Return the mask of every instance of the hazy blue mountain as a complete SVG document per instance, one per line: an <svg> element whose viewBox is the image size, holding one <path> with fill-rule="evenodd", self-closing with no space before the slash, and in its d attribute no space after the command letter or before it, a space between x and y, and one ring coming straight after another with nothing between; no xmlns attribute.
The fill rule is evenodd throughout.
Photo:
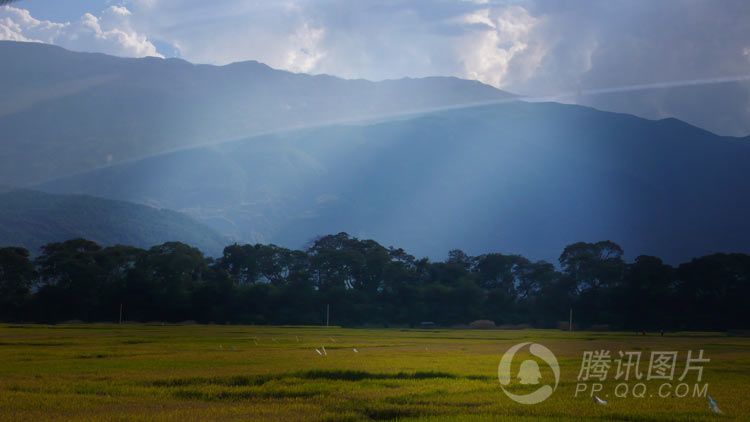
<svg viewBox="0 0 750 422"><path fill-rule="evenodd" d="M144 248L170 241L182 241L197 247L211 255L219 255L228 241L209 228L178 212L119 201L79 195L56 195L27 190L14 190L0 193L0 246L24 246L34 253L38 252L39 247L47 243L81 237L93 240L102 245L120 244L138 246Z"/></svg>
<svg viewBox="0 0 750 422"><path fill-rule="evenodd" d="M655 254L673 262L718 251L750 251L750 220L745 213L750 207L750 139L720 137L674 119L654 121L577 106L516 102L507 104L441 111L412 118L366 125L341 125L265 136L160 155L54 181L42 187L53 192L86 193L181 210L239 241L268 241L298 248L317 235L342 231L406 248L414 253L442 257L451 248L462 248L471 253L491 251L516 252L535 258L555 259L566 243L610 239L623 245L629 255Z"/></svg>
<svg viewBox="0 0 750 422"><path fill-rule="evenodd" d="M276 70L256 62L244 62L222 66L196 65L180 60L118 58L101 54L71 52L52 45L0 41L0 158L0 183L17 186L183 147L241 138L273 130L368 118L411 111L514 98L509 94L478 82L442 77L374 82L297 74Z"/></svg>
<svg viewBox="0 0 750 422"><path fill-rule="evenodd" d="M591 95L579 95L575 102L602 110L626 113L651 119L674 117L717 134L733 136L746 136L750 134L750 80L658 88L641 89L630 91Z"/></svg>

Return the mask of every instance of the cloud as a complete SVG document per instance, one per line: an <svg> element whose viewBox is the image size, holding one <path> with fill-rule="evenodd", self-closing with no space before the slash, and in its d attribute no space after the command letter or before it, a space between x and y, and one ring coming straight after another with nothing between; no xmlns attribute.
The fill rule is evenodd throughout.
<svg viewBox="0 0 750 422"><path fill-rule="evenodd" d="M256 60L277 68L298 72L317 72L322 61L327 58L327 51L323 45L328 35L327 28L313 17L306 14L301 5L294 1L276 1L272 2L217 0L210 2L195 0L184 0L180 2L153 0L129 0L125 4L132 13L130 20L132 28L174 48L178 56L197 63L222 64L247 60Z"/></svg>
<svg viewBox="0 0 750 422"><path fill-rule="evenodd" d="M748 73L747 62L740 53L750 37L750 3L743 0L728 0L718 3L708 0L682 0L666 2L657 2L645 0L612 0L605 2L567 1L564 6L553 0L536 0L528 5L531 15L544 17L546 24L539 26L534 36L548 46L548 52L535 75L529 79L524 89L553 92L561 90L596 89L611 87L732 76Z"/></svg>
<svg viewBox="0 0 750 422"><path fill-rule="evenodd" d="M541 0L385 0L362 2L347 0L279 0L273 1L205 0L120 0L119 5L106 7L102 13L87 13L74 23L37 20L23 9L8 7L0 9L0 38L44 41L75 49L133 56L158 55L157 49L194 62L220 64L255 59L277 68L310 73L326 73L349 78L384 79L444 75L475 79L518 93L542 96L617 86L710 78L748 73L750 26L750 2L743 0L678 0L663 3L650 0L609 0L605 2Z"/></svg>
<svg viewBox="0 0 750 422"><path fill-rule="evenodd" d="M58 45L72 50L100 52L120 56L136 57L153 56L163 57L146 35L135 31L131 25L130 21L132 14L125 6L110 6L104 10L97 16L91 13L84 13L77 21L69 22L54 22L47 20L40 20L33 17L28 10L3 5L0 9L0 39L5 40L38 42Z"/></svg>
<svg viewBox="0 0 750 422"><path fill-rule="evenodd" d="M8 6L0 7L0 36L3 40L22 41L38 41L47 40L48 43L55 41L60 33L65 29L66 25L47 21L40 21L33 18L27 10Z"/></svg>
<svg viewBox="0 0 750 422"><path fill-rule="evenodd" d="M320 46L321 41L325 34L325 29L311 26L305 21L290 37L288 44L293 47L287 52L287 56L283 68L296 72L309 72L315 69L318 63L324 58L326 53Z"/></svg>
<svg viewBox="0 0 750 422"><path fill-rule="evenodd" d="M512 6L501 8L488 8L472 12L461 17L460 21L473 27L473 31L468 31L456 41L456 55L464 67L461 76L470 79L475 79L488 84L500 87L508 84L509 79L518 79L531 74L542 58L545 52L541 45L534 42L532 35L540 20L530 15L527 10L519 6ZM518 67L521 61L525 62L521 66L527 73L515 72L514 64Z"/></svg>

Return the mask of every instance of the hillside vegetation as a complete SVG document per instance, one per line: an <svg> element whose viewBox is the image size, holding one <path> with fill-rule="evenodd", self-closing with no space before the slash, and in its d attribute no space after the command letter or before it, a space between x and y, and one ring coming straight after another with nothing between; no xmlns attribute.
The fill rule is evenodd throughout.
<svg viewBox="0 0 750 422"><path fill-rule="evenodd" d="M56 195L26 190L14 190L0 194L0 246L23 246L35 254L39 253L41 246L48 243L83 237L93 240L103 245L128 245L147 247L174 240L192 243L209 255L219 254L227 240L209 228L178 212L119 201L80 195Z"/></svg>

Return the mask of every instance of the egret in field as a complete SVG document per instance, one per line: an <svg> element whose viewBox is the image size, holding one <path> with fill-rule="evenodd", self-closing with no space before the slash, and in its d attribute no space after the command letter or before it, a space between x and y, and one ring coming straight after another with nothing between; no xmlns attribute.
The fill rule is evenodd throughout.
<svg viewBox="0 0 750 422"><path fill-rule="evenodd" d="M594 403L598 404L599 405L607 405L608 403L608 401L602 399L597 396L594 396L593 399Z"/></svg>
<svg viewBox="0 0 750 422"><path fill-rule="evenodd" d="M719 414L723 414L723 413L719 408L716 401L709 395L707 395L707 399L709 407L710 410L714 413Z"/></svg>

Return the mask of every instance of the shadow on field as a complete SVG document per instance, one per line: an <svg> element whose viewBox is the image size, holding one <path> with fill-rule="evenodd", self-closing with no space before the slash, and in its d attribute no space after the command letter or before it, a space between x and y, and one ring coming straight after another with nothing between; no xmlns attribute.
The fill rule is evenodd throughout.
<svg viewBox="0 0 750 422"><path fill-rule="evenodd" d="M413 380L443 378L454 379L463 377L444 372L428 371L421 371L410 373L406 372L392 373L376 373L364 371L342 370L313 370L296 374L296 377L306 379L314 380L318 379L333 380L355 381L366 380L392 379L403 380Z"/></svg>
<svg viewBox="0 0 750 422"><path fill-rule="evenodd" d="M335 382L356 382L374 380L416 381L437 379L450 380L460 379L485 381L492 378L474 375L463 376L445 372L427 371L384 373L355 370L311 370L282 374L247 376L209 377L178 378L155 380L146 385L166 390L167 394L179 399L209 401L234 401L258 398L265 399L299 399L330 394ZM413 404L407 406L397 403L359 403L351 410L369 419L389 419L411 417L426 414L424 409L415 409Z"/></svg>
<svg viewBox="0 0 750 422"><path fill-rule="evenodd" d="M292 373L273 375L214 377L177 378L157 380L150 382L151 386L168 388L203 385L209 385L233 387L254 386L261 386L271 381L276 381L292 379L315 380L357 381L370 380L413 380L436 379L455 379L488 380L493 377L475 375L461 376L445 372L429 371L386 373L380 373L364 371L346 370L312 370Z"/></svg>

